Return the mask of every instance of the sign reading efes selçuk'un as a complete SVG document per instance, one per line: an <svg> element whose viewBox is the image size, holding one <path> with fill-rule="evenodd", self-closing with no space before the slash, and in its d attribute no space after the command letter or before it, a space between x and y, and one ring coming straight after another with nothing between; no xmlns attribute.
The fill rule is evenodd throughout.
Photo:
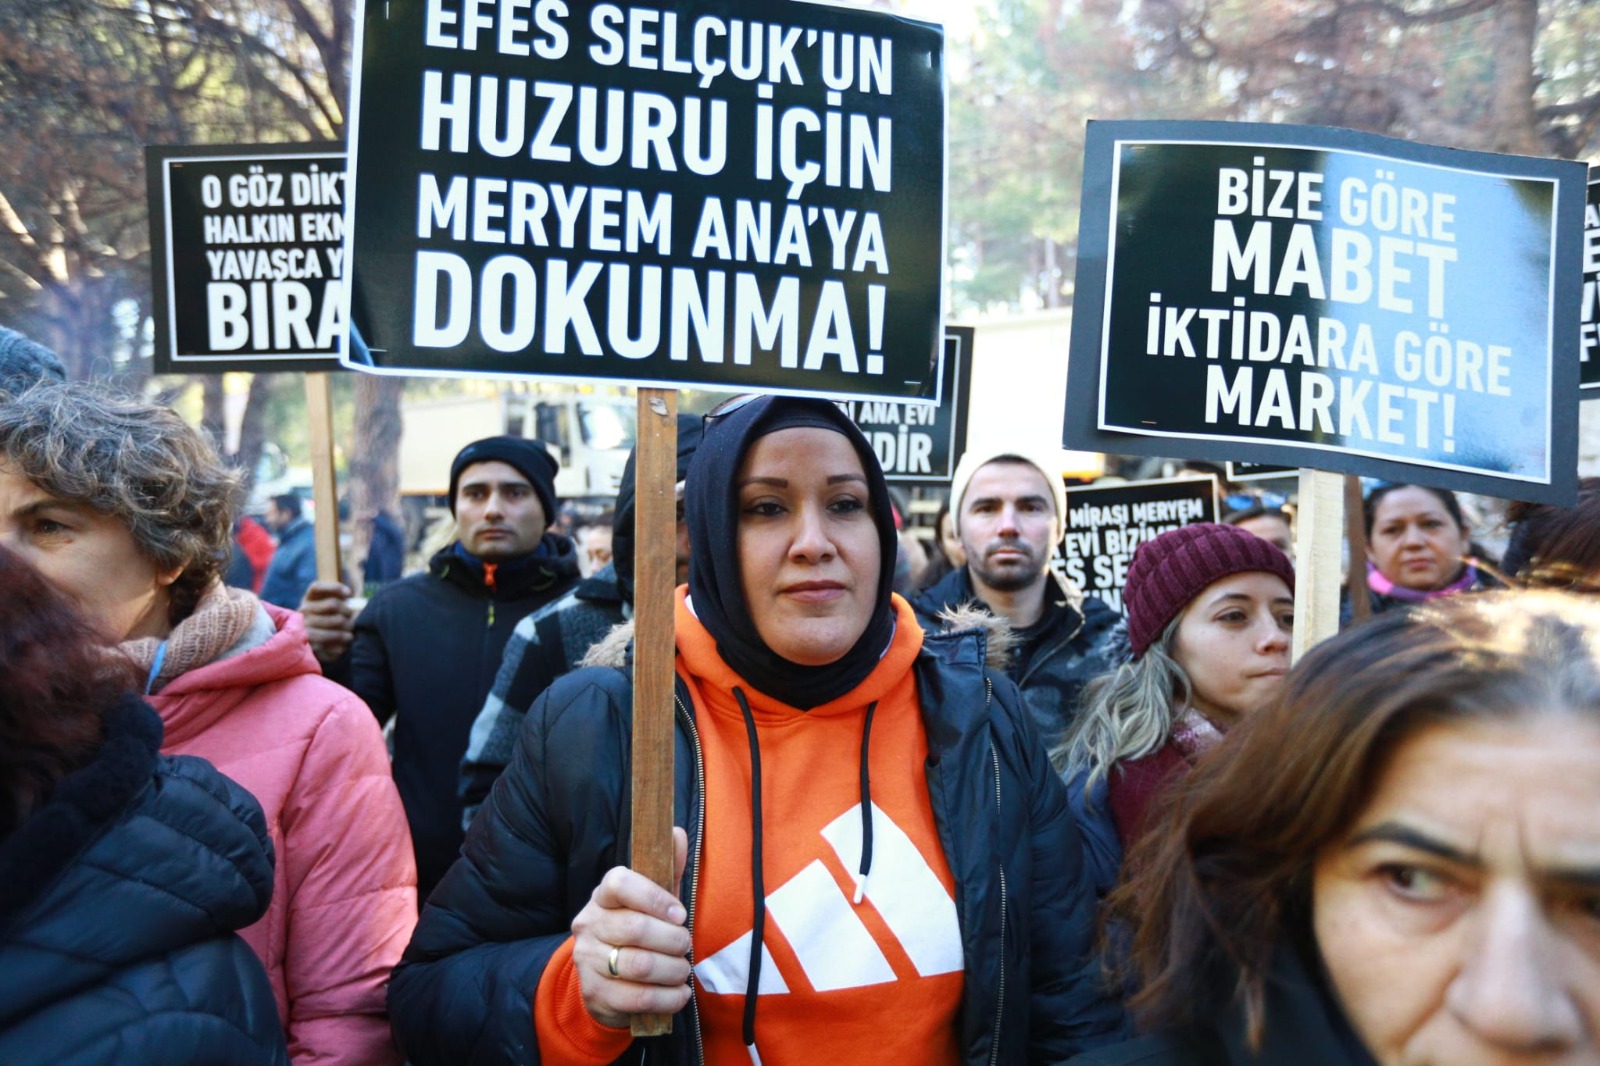
<svg viewBox="0 0 1600 1066"><path fill-rule="evenodd" d="M367 0L360 15L353 143L352 301L377 371L555 375L666 386L872 396L921 402L941 353L945 97L942 29L887 13L808 3L756 6L728 0L669 6L550 0L495 4L466 0Z"/></svg>
<svg viewBox="0 0 1600 1066"><path fill-rule="evenodd" d="M1224 450L1232 458L1415 480L1484 492L1560 501L1575 487L1578 313L1584 174L1582 164L1439 149L1341 130L1205 123L1093 123L1089 132L1072 374L1065 436L1069 447L1205 458Z"/></svg>

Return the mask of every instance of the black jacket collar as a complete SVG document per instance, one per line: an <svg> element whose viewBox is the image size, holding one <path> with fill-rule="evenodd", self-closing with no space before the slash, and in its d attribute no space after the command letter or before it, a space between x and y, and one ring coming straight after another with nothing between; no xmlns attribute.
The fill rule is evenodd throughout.
<svg viewBox="0 0 1600 1066"><path fill-rule="evenodd" d="M974 589L966 565L954 569L942 579L918 594L913 601L913 607L923 619L935 618L944 610L972 605L994 613ZM1067 641L1078 634L1084 625L1085 617L1070 595L1063 590L1053 574L1047 574L1044 592L1047 598L1045 616L1053 619L1052 631L1065 634Z"/></svg>
<svg viewBox="0 0 1600 1066"><path fill-rule="evenodd" d="M1259 1052L1252 1051L1247 1040L1243 1010L1236 1002L1224 1002L1221 993L1234 987L1234 975L1218 975L1219 1002L1203 1011L1199 1022L1185 1031L1164 1033L1086 1057L1084 1061L1111 1066L1139 1063L1160 1066L1377 1066L1349 1025L1321 973L1320 964L1293 947L1281 944L1273 956L1267 976L1263 1042Z"/></svg>
<svg viewBox="0 0 1600 1066"><path fill-rule="evenodd" d="M430 560L429 569L432 575L478 596L500 599L515 599L545 591L557 585L571 583L578 575L576 551L570 537L546 532L535 551L497 564L493 591L485 584L485 563L469 552L457 541L436 553Z"/></svg>

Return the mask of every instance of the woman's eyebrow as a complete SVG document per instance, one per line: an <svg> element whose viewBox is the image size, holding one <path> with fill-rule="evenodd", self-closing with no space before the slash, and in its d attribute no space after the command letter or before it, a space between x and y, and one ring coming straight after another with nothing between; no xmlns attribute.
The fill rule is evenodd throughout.
<svg viewBox="0 0 1600 1066"><path fill-rule="evenodd" d="M1422 831L1395 821L1385 821L1353 835L1346 846L1352 848L1375 842L1391 843L1421 851L1454 863L1474 867L1482 867L1481 856L1463 850L1430 836Z"/></svg>
<svg viewBox="0 0 1600 1066"><path fill-rule="evenodd" d="M1348 846L1353 847L1372 842L1387 842L1418 850L1469 868L1480 869L1485 865L1480 855L1463 851L1451 845L1438 840L1412 827L1393 821L1378 824L1353 836ZM1573 889L1591 892L1600 891L1600 866L1572 865L1550 865L1541 867L1530 857L1526 857L1527 864L1540 880L1559 883Z"/></svg>
<svg viewBox="0 0 1600 1066"><path fill-rule="evenodd" d="M1557 882L1570 888L1586 892L1600 892L1600 867L1568 866L1547 867L1540 871L1540 877L1545 880Z"/></svg>
<svg viewBox="0 0 1600 1066"><path fill-rule="evenodd" d="M45 496L25 504L14 512L15 516L19 518L30 517L41 512L52 510L60 510L72 513L82 513L87 510L86 506L76 501L65 500L49 496Z"/></svg>

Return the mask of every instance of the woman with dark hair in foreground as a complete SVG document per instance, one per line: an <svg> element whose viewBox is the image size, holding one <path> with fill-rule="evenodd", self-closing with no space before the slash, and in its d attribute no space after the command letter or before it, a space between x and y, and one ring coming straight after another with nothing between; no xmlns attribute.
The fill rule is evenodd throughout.
<svg viewBox="0 0 1600 1066"><path fill-rule="evenodd" d="M0 1063L61 1066L165 1064L284 1064L288 1062L272 992L260 962L235 932L265 913L272 889L273 851L260 808L248 794L200 759L161 757L162 725L155 712L130 692L138 680L125 661L100 647L97 635L31 567L0 546L0 816Z"/></svg>
<svg viewBox="0 0 1600 1066"><path fill-rule="evenodd" d="M1169 823L1132 856L1133 876L1111 899L1116 914L1134 924L1135 1007L1151 1037L1073 1060L1085 1064L1433 1064L1437 1066L1507 1066L1600 1062L1600 605L1549 592L1500 592L1442 599L1382 617L1317 646L1292 673L1281 699L1241 724L1215 759L1202 761L1174 794Z"/></svg>

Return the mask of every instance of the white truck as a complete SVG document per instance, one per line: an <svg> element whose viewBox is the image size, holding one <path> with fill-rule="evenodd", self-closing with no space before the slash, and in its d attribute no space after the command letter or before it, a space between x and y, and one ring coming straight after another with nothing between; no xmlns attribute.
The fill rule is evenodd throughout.
<svg viewBox="0 0 1600 1066"><path fill-rule="evenodd" d="M633 399L586 393L526 393L503 390L497 393L470 394L402 401L403 430L399 460L400 490L408 514L447 504L450 461L461 448L475 440L501 434L541 439L559 465L555 488L558 498L600 504L616 496L625 462L635 443L636 411Z"/></svg>

